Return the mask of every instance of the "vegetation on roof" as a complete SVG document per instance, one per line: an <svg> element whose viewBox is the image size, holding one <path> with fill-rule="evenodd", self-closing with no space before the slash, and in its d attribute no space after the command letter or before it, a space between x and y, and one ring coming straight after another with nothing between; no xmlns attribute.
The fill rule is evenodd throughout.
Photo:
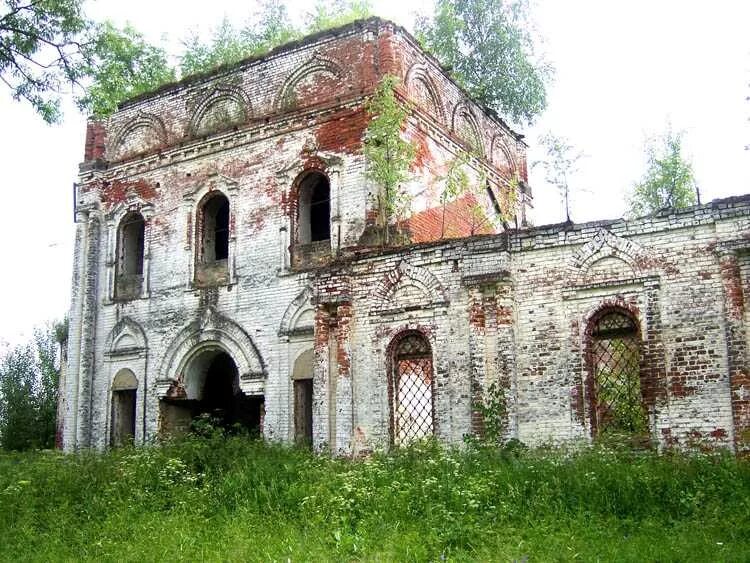
<svg viewBox="0 0 750 563"><path fill-rule="evenodd" d="M110 23L94 23L82 11L82 0L52 0L25 4L17 0L5 0L6 14L0 13L0 78L16 98L28 101L47 122L60 120L60 100L71 88L79 109L99 117L109 116L124 102L158 90L177 81L190 80L268 53L281 46L374 15L370 0L316 0L300 26L292 22L283 2L263 1L247 23L237 26L225 19L207 40L193 34L183 42L184 50L175 57L162 45L151 43L133 26L119 28ZM550 77L549 67L534 56L532 35L529 31L527 0L437 0L435 15L418 19L417 31L423 47L432 53L451 75L478 103L517 122L529 122L545 108L545 86Z"/></svg>

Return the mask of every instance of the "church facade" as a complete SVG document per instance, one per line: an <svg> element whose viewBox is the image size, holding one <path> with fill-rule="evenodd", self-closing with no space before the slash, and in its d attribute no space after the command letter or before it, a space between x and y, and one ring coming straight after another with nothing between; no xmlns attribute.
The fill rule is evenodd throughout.
<svg viewBox="0 0 750 563"><path fill-rule="evenodd" d="M587 440L610 430L648 436L662 447L705 444L745 451L750 443L750 380L747 369L750 274L750 198L737 198L636 220L532 227L524 140L497 116L472 102L405 30L375 17L313 36L206 76L194 77L127 102L109 119L89 122L75 201L76 235L67 362L61 384L60 437L64 449L105 448L131 440L140 443L187 431L197 419L258 433L268 440L305 443L336 455L356 455L433 436L446 443L460 443L466 436L494 434L532 444ZM409 180L403 187L411 204L398 245L384 246L376 240L378 187L368 178L362 140L371 118L365 103L386 74L398 77L397 97L411 111L402 135L417 148ZM447 175L459 157L475 190L448 200L443 193Z"/></svg>

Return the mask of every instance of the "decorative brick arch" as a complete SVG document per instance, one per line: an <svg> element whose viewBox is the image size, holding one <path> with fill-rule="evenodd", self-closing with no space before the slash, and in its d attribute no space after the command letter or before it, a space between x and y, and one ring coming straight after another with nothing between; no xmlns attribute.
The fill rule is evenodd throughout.
<svg viewBox="0 0 750 563"><path fill-rule="evenodd" d="M209 307L200 318L183 328L168 346L160 366L156 383L158 397L166 397L172 388L184 385L184 372L191 360L203 352L213 350L220 350L226 352L236 364L238 370L241 390L256 393L266 376L266 369L262 358L250 335L238 324Z"/></svg>
<svg viewBox="0 0 750 563"><path fill-rule="evenodd" d="M435 119L441 123L445 123L445 114L437 88L429 73L427 65L419 63L416 63L408 70L405 81L406 87L412 97L417 98L417 102L427 102L429 107L424 109L431 110Z"/></svg>
<svg viewBox="0 0 750 563"><path fill-rule="evenodd" d="M419 307L443 305L447 303L445 291L439 280L427 269L413 266L403 259L397 267L388 273L378 284L373 291L374 309L381 311L391 309L397 306L397 297L400 292L406 290L416 291L421 295L419 302Z"/></svg>
<svg viewBox="0 0 750 563"><path fill-rule="evenodd" d="M147 349L147 341L144 330L137 322L129 317L122 317L115 325L108 335L106 340L105 349L108 354L136 353Z"/></svg>
<svg viewBox="0 0 750 563"><path fill-rule="evenodd" d="M337 62L330 58L324 56L319 53L315 53L310 59L299 66L286 78L276 98L274 105L276 110L282 111L295 105L295 90L300 83L307 78L313 75L318 74L328 75L338 79L342 78L344 75L342 68Z"/></svg>
<svg viewBox="0 0 750 563"><path fill-rule="evenodd" d="M167 140L166 128L163 122L158 116L140 111L123 125L113 136L110 156L111 160L120 160L132 155L147 152L157 147L165 145ZM138 148L129 148L129 141L138 141Z"/></svg>
<svg viewBox="0 0 750 563"><path fill-rule="evenodd" d="M288 335L303 330L308 332L307 326L304 322L300 327L300 322L308 312L313 314L313 321L315 311L311 301L313 291L310 286L306 286L295 298L288 306L284 313L280 324L279 331L279 335Z"/></svg>
<svg viewBox="0 0 750 563"><path fill-rule="evenodd" d="M454 133L478 153L479 156L485 156L485 149L480 127L474 113L469 106L465 102L461 102L455 108L453 114L451 127Z"/></svg>
<svg viewBox="0 0 750 563"><path fill-rule="evenodd" d="M220 131L246 122L252 115L252 107L250 99L246 92L240 86L226 85L218 85L210 90L199 102L193 111L188 127L189 136L198 136L213 131ZM234 116L225 123L214 127L210 125L206 128L204 122L210 115L212 111L222 104L235 104L239 110L239 115Z"/></svg>
<svg viewBox="0 0 750 563"><path fill-rule="evenodd" d="M490 153L490 158L493 164L497 167L507 168L509 172L514 173L517 169L514 157L506 141L502 135L497 135L492 139Z"/></svg>
<svg viewBox="0 0 750 563"><path fill-rule="evenodd" d="M640 270L639 265L646 256L645 250L637 243L616 235L607 229L600 228L590 241L574 253L570 263L571 268L581 274L586 274L595 263L606 258L616 258L622 260L636 272Z"/></svg>

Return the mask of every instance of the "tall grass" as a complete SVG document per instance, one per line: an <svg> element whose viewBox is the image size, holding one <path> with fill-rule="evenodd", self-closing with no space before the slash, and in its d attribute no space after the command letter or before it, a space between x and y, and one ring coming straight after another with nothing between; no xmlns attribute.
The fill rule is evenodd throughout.
<svg viewBox="0 0 750 563"><path fill-rule="evenodd" d="M443 560L588 560L731 561L750 560L750 464L727 455L667 456L602 447L573 452L558 450L502 451L471 446L459 452L430 444L356 461L333 459L237 437L233 438L192 438L162 446L69 456L52 452L0 455L0 560L273 560L277 561L350 560L438 561Z"/></svg>

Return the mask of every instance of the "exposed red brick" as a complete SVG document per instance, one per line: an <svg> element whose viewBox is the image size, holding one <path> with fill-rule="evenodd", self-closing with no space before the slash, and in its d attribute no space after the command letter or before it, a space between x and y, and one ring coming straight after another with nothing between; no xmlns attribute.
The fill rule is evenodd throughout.
<svg viewBox="0 0 750 563"><path fill-rule="evenodd" d="M371 116L362 108L354 110L347 110L336 113L333 117L315 129L315 134L317 142L317 147L320 151L356 154L361 150L364 134Z"/></svg>
<svg viewBox="0 0 750 563"><path fill-rule="evenodd" d="M135 195L147 202L152 202L158 195L155 187L144 179L140 179L131 181L115 180L111 182L105 182L102 187L100 196L102 201L107 207L111 207L119 203L125 202L129 195Z"/></svg>
<svg viewBox="0 0 750 563"><path fill-rule="evenodd" d="M103 158L106 150L106 128L103 122L91 119L87 123L84 156L84 163Z"/></svg>

